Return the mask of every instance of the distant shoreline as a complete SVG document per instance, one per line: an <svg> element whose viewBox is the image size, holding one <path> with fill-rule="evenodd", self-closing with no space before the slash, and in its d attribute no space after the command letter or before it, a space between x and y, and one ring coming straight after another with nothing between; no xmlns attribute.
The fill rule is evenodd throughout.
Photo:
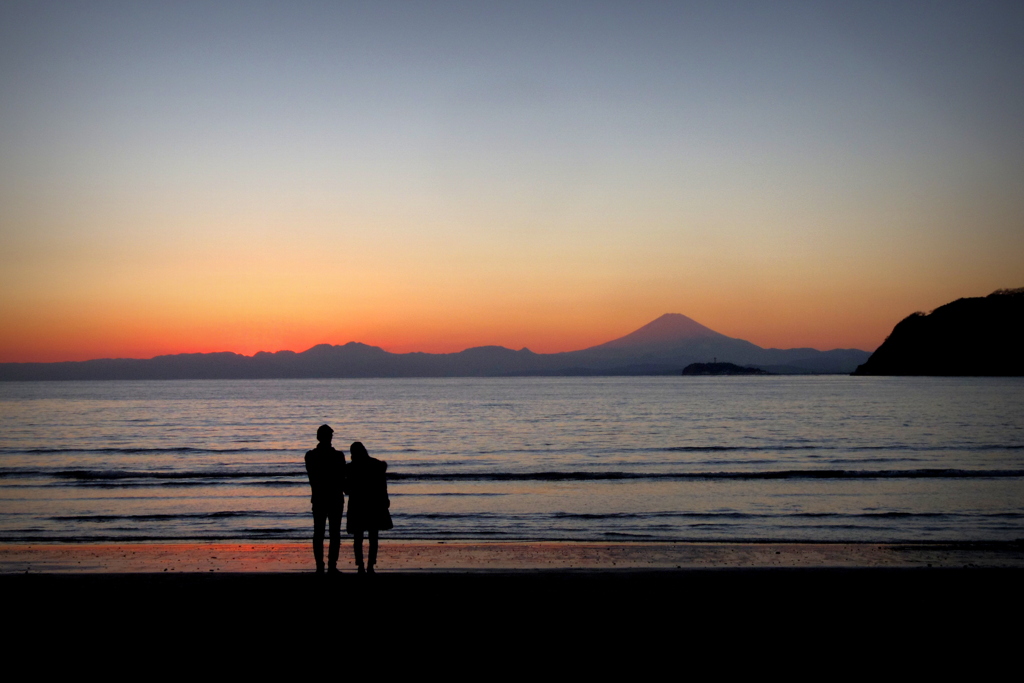
<svg viewBox="0 0 1024 683"><path fill-rule="evenodd" d="M0 377L0 383L12 384L21 383L55 382L143 382L244 381L307 381L330 380L385 380L496 379L579 379L663 377L694 379L699 378L703 379L729 377L829 377L852 376L852 373L842 372L799 373L786 374L766 372L762 373L689 375L681 375L679 370L654 373L637 374L619 373L566 374L467 375L393 376L314 376L292 377L195 377L169 378L68 378L10 379Z"/></svg>
<svg viewBox="0 0 1024 683"><path fill-rule="evenodd" d="M42 363L0 363L0 381L143 379L250 379L468 377L575 376L639 376L678 375L688 364L719 359L780 374L850 374L872 354L856 349L765 349L750 342L720 334L681 314L666 314L625 336L587 349L557 353L535 353L526 348L515 350L499 346L472 347L456 353L391 353L382 348L356 342L341 345L319 344L304 351L260 352L250 356L227 352L166 355L145 359L103 359Z"/></svg>

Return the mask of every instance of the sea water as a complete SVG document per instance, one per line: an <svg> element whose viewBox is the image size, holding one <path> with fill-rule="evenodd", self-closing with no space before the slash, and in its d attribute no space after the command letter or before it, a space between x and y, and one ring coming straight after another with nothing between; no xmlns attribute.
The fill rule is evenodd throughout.
<svg viewBox="0 0 1024 683"><path fill-rule="evenodd" d="M310 538L311 517L303 454L314 445L317 425L331 423L338 449L361 440L373 456L387 461L393 529L384 535L395 539L842 541L1004 541L1024 538L1024 379L1016 378L767 377L492 378L193 381L0 382L0 542L242 541L297 541Z"/></svg>

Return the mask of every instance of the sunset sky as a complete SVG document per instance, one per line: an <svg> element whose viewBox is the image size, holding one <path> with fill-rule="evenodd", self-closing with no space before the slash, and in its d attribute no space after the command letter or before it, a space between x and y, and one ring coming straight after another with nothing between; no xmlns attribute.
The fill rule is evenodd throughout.
<svg viewBox="0 0 1024 683"><path fill-rule="evenodd" d="M486 343L549 352L583 348L624 335L666 312L682 313L717 331L768 347L875 348L900 318L959 298L1024 285L1024 2L287 2L6 2L0 4L0 361L48 361L206 351L303 350L315 344L360 341L394 351L454 351Z"/></svg>

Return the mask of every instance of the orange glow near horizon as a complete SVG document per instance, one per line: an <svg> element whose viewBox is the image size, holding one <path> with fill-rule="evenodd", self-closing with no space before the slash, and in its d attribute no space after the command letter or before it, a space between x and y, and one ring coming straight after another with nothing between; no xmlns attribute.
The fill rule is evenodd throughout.
<svg viewBox="0 0 1024 683"><path fill-rule="evenodd" d="M786 224L787 217L723 209L718 231L661 228L670 220L657 212L637 213L653 227L632 233L631 217L605 215L585 234L573 226L579 218L541 232L523 232L529 220L504 218L490 232L474 232L474 223L425 222L403 209L373 216L361 211L330 220L317 212L265 217L248 212L232 216L161 215L158 223L195 224L193 231L161 229L152 215L137 218L154 223L154 230L135 234L103 227L128 221L93 217L78 228L78 237L57 240L29 232L7 234L0 261L0 362L39 362L223 351L252 355L259 351L304 350L321 343L361 342L395 352L452 352L488 344L547 353L582 349L623 336L666 313L681 313L714 330L765 347L859 348L873 351L902 317L965 296L983 296L998 288L1024 285L1024 268L1016 257L1024 237L1012 232L964 245L953 231L920 248L915 229L900 235L851 229L831 235L825 246L808 243L808 228ZM927 213L910 221L912 228L938 219ZM883 239L888 252L881 254L874 243ZM766 232L749 231L748 221Z"/></svg>
<svg viewBox="0 0 1024 683"><path fill-rule="evenodd" d="M889 235L886 246L902 256L880 257L871 244L882 232L833 236L830 249L807 251L801 232L776 228L772 241L738 229L695 237L686 232L631 234L624 223L581 242L573 229L537 235L477 235L466 227L442 240L434 231L399 219L370 231L317 232L317 220L306 220L312 246L295 244L284 225L271 224L254 231L246 220L211 226L212 237L103 235L97 228L87 241L46 244L24 233L0 259L0 362L38 362L222 351L251 355L259 351L304 350L321 343L361 342L395 352L456 352L473 346L496 345L545 353L577 350L622 337L665 313L681 313L714 330L764 347L874 350L899 320L917 310L928 310L963 296L983 296L998 288L1024 285L1024 268L1015 256L1021 235L1002 238L1003 247L976 242L965 248L954 239L934 240L928 250L913 249L914 232L900 242ZM973 256L985 269L966 267L956 262Z"/></svg>
<svg viewBox="0 0 1024 683"><path fill-rule="evenodd" d="M860 348L871 352L885 337L897 321L917 309L929 309L946 302L949 296L919 305L912 302L894 302L888 311L862 305L857 309L806 301L788 308L769 307L768 302L752 298L744 305L727 307L716 301L694 301L686 308L665 303L633 308L604 301L605 307L575 308L573 316L559 316L555 307L537 311L533 320L521 313L508 320L479 311L443 318L414 317L407 325L401 318L378 317L318 320L308 315L275 318L256 308L223 318L216 309L203 315L194 310L180 323L169 312L161 315L115 307L46 316L43 320L27 311L4 330L21 328L19 337L4 333L0 362L46 362L84 360L99 358L148 358L158 355L184 353L232 352L250 356L259 351L303 351L319 343L340 344L360 342L397 353L413 352L448 353L476 346L495 345L544 353L579 350L624 336L666 312L680 312L721 333L767 347Z"/></svg>

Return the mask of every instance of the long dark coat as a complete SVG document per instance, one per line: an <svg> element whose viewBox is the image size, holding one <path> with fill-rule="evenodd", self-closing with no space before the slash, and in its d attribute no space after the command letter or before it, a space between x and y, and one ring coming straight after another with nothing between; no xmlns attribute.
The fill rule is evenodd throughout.
<svg viewBox="0 0 1024 683"><path fill-rule="evenodd" d="M393 526L389 511L390 503L387 490L386 473L387 466L386 462L367 456L359 457L353 455L351 463L346 466L346 488L349 495L349 501L346 528L348 533L355 533L359 531L382 530L391 530Z"/></svg>

